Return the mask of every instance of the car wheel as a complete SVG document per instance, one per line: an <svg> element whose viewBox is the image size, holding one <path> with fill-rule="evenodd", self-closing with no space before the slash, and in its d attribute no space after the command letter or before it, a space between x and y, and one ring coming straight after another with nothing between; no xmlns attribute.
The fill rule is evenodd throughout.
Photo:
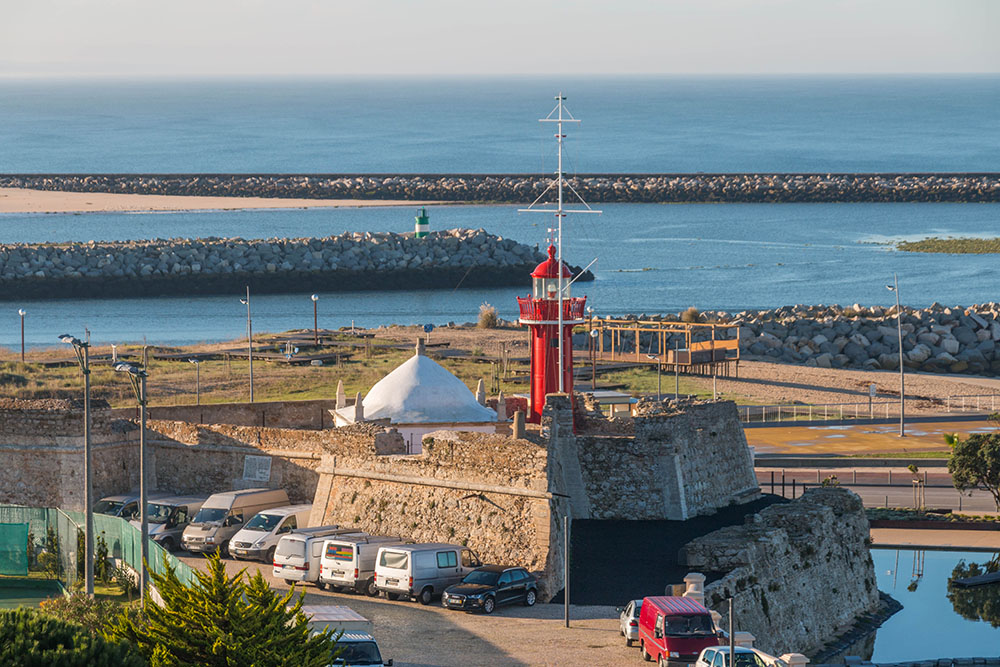
<svg viewBox="0 0 1000 667"><path fill-rule="evenodd" d="M658 659L658 666L661 667L667 667L668 664L666 659L662 656Z"/></svg>
<svg viewBox="0 0 1000 667"><path fill-rule="evenodd" d="M526 596L524 601L524 605L530 607L534 605L536 601L537 596L536 591L532 589L527 591Z"/></svg>
<svg viewBox="0 0 1000 667"><path fill-rule="evenodd" d="M370 597L374 597L378 595L378 591L376 587L374 578L370 578L367 582L364 591L366 595Z"/></svg>
<svg viewBox="0 0 1000 667"><path fill-rule="evenodd" d="M295 580L288 579L284 579L285 583L291 587L297 583Z"/></svg>
<svg viewBox="0 0 1000 667"><path fill-rule="evenodd" d="M160 543L165 550L169 552L173 552L175 548L172 538L167 537L163 539Z"/></svg>
<svg viewBox="0 0 1000 667"><path fill-rule="evenodd" d="M495 609L496 604L494 597L487 597L483 603L482 609L485 614L491 614Z"/></svg>
<svg viewBox="0 0 1000 667"><path fill-rule="evenodd" d="M385 596L386 598L392 601L396 601L400 598L400 594L397 593L387 592L386 591Z"/></svg>
<svg viewBox="0 0 1000 667"><path fill-rule="evenodd" d="M218 547L219 554L221 558L230 558L229 546L229 542L227 541L223 543Z"/></svg>
<svg viewBox="0 0 1000 667"><path fill-rule="evenodd" d="M275 551L275 546L271 546L267 551L265 555L265 562L268 563L273 564L274 555Z"/></svg>
<svg viewBox="0 0 1000 667"><path fill-rule="evenodd" d="M646 651L644 641L641 645L641 653L643 660L648 662L652 660L652 656Z"/></svg>
<svg viewBox="0 0 1000 667"><path fill-rule="evenodd" d="M433 596L433 592L431 588L427 587L422 590L418 598L420 603L424 605L428 605L432 602Z"/></svg>
<svg viewBox="0 0 1000 667"><path fill-rule="evenodd" d="M627 647L631 647L633 646L633 642L634 640L626 638L625 642Z"/></svg>
<svg viewBox="0 0 1000 667"><path fill-rule="evenodd" d="M321 590L326 590L327 586L327 584L321 580L317 580L316 583L317 588Z"/></svg>

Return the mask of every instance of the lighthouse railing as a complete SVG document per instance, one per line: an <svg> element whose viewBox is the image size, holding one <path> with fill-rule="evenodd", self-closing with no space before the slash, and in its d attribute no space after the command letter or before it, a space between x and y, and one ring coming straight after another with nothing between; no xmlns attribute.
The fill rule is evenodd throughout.
<svg viewBox="0 0 1000 667"><path fill-rule="evenodd" d="M521 320L529 321L550 322L559 320L558 301L545 299L535 299L531 297L517 297ZM568 298L563 300L563 319L565 323L570 323L584 320L586 297L580 298Z"/></svg>

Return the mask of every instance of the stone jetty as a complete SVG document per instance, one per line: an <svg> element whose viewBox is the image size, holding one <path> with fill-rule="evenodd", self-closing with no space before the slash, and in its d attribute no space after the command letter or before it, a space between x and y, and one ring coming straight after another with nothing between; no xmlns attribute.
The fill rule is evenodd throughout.
<svg viewBox="0 0 1000 667"><path fill-rule="evenodd" d="M0 299L47 298L128 297L152 295L182 295L239 292L247 285L256 293L445 288L491 286L525 286L530 284L530 273L545 256L538 249L479 230L455 229L430 233L426 238L414 239L412 233L349 233L323 238L250 240L212 238L58 244L0 244ZM594 276L587 271L580 280L592 280Z"/></svg>
<svg viewBox="0 0 1000 667"><path fill-rule="evenodd" d="M702 173L694 174L581 174L567 180L587 201L651 203L760 202L1000 202L1000 173ZM21 175L0 175L0 186L63 191L175 195L381 200L429 200L507 203L534 201L549 185L552 179L535 175L501 174L379 174L357 175L333 174L106 174L84 175L35 174Z"/></svg>
<svg viewBox="0 0 1000 667"><path fill-rule="evenodd" d="M796 305L769 310L753 310L736 313L710 312L700 313L704 321L730 323L739 328L742 355L821 368L899 369L899 343L895 307L865 306L855 304L851 306ZM926 308L902 308L903 358L904 368L926 372L1000 375L1000 303L991 302L970 307L946 307L936 303ZM651 316L644 314L625 316L629 319L657 320L678 319L677 316ZM647 336L641 336L640 343L645 350L655 343ZM624 351L631 351L632 342L627 335L623 339Z"/></svg>

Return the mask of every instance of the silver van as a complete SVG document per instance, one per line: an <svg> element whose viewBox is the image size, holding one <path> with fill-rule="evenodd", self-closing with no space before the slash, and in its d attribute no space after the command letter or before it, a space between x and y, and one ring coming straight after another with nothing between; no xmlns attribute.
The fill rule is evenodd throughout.
<svg viewBox="0 0 1000 667"><path fill-rule="evenodd" d="M138 491L129 493L109 496L103 498L93 505L93 509L95 513L118 517L128 520L140 517L139 507L140 497ZM147 494L147 504L155 499L166 497L172 494L161 492Z"/></svg>
<svg viewBox="0 0 1000 667"><path fill-rule="evenodd" d="M379 547L408 543L399 536L378 536L366 535L361 537L342 536L326 539L322 551L319 579L317 585L321 587L328 585L334 588L350 588L374 597L379 593L375 586L375 566Z"/></svg>
<svg viewBox="0 0 1000 667"><path fill-rule="evenodd" d="M469 572L483 564L471 549L462 546L440 543L383 546L379 548L375 569L375 588L394 601L402 596L417 599L426 606L447 587L458 582Z"/></svg>
<svg viewBox="0 0 1000 667"><path fill-rule="evenodd" d="M173 550L180 545L183 533L205 501L206 496L168 496L160 498L147 499L147 517L149 537L169 551ZM137 528L141 528L141 521L136 517L129 522Z"/></svg>
<svg viewBox="0 0 1000 667"><path fill-rule="evenodd" d="M227 555L229 542L233 535L239 531L247 520L260 511L289 504L287 493L281 489L268 489L258 488L218 493L210 496L204 503L189 526L183 531L182 546L189 551L207 553L218 550L223 555Z"/></svg>
<svg viewBox="0 0 1000 667"><path fill-rule="evenodd" d="M273 557L273 577L284 579L289 585L298 582L318 584L321 558L324 540L329 537L340 535L365 535L356 529L342 528L334 525L301 529L295 532L283 536L279 541ZM326 585L320 585L321 590Z"/></svg>
<svg viewBox="0 0 1000 667"><path fill-rule="evenodd" d="M308 525L312 504L299 504L265 510L257 513L231 538L229 551L237 559L244 558L261 560L266 563L272 563L276 546L281 537L303 527Z"/></svg>

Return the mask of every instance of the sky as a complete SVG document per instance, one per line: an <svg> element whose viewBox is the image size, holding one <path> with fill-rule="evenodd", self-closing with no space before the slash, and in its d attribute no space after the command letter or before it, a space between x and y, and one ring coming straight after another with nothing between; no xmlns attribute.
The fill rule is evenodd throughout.
<svg viewBox="0 0 1000 667"><path fill-rule="evenodd" d="M573 0L259 0L0 0L0 78L97 77L475 76L526 75L868 73L1000 73L1000 0Z"/></svg>

